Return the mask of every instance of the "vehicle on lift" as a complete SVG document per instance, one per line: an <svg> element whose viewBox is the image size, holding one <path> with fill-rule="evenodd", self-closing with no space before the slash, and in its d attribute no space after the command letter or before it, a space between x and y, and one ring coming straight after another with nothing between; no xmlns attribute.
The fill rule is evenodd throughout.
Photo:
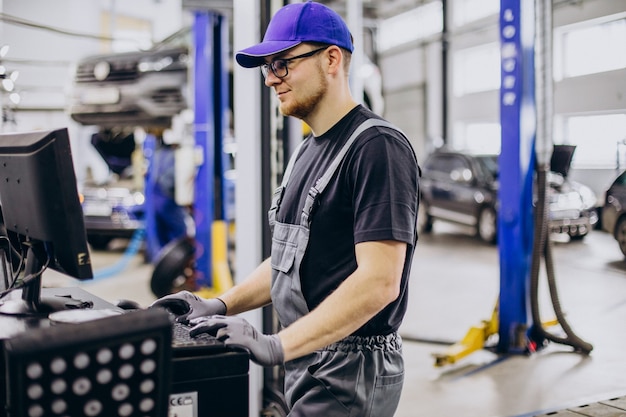
<svg viewBox="0 0 626 417"><path fill-rule="evenodd" d="M188 107L187 92L188 69L190 61L188 42L189 29L179 31L147 50L132 52L103 54L86 57L78 62L74 76L69 112L72 119L84 125L94 125L102 127L144 126L169 126L172 117Z"/></svg>
<svg viewBox="0 0 626 417"><path fill-rule="evenodd" d="M606 192L604 203L602 209L602 229L611 234L616 240L622 253L626 256L626 170L617 177Z"/></svg>
<svg viewBox="0 0 626 417"><path fill-rule="evenodd" d="M94 125L102 127L144 126L168 126L172 117L189 107L188 88L189 70L191 66L191 27L184 27L147 50L131 52L103 54L86 57L78 62L74 76L69 112L72 119L83 125ZM363 62L357 74L363 81L363 103L376 113L382 115L384 111L384 101L382 93L382 78L379 68L365 55Z"/></svg>
<svg viewBox="0 0 626 417"><path fill-rule="evenodd" d="M497 223L499 175L498 154L482 154L456 150L442 149L430 155L424 163L420 186L421 190L420 212L418 216L418 227L421 232L431 232L434 220L442 220L474 227L479 238L487 243L495 243L497 239ZM596 208L596 196L590 188L582 184L566 179L573 150L555 147L551 170L548 175L549 223L551 233L564 233L570 236L571 240L581 240L587 235L598 219ZM564 165L561 155L569 151Z"/></svg>

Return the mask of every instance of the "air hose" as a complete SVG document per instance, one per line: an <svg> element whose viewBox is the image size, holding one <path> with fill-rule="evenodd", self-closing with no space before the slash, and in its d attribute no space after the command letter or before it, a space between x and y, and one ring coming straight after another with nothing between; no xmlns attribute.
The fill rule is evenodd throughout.
<svg viewBox="0 0 626 417"><path fill-rule="evenodd" d="M104 278L106 278L117 275L123 271L128 266L140 249L145 236L145 228L140 228L135 231L121 259L113 265L109 266L94 273L94 280Z"/></svg>
<svg viewBox="0 0 626 417"><path fill-rule="evenodd" d="M545 345L546 341L550 341L571 346L576 351L585 354L589 354L593 348L591 344L583 340L574 333L564 316L559 299L555 277L551 244L548 228L548 213L546 201L547 193L547 169L540 166L537 171L537 177L538 199L535 214L535 235L532 255L530 293L530 298L532 317L532 323L529 333L529 338L539 346ZM541 321L538 298L539 288L539 276L541 259L544 258L551 301L558 322L565 333L565 337L556 336L544 328Z"/></svg>
<svg viewBox="0 0 626 417"><path fill-rule="evenodd" d="M552 123L553 111L552 92L553 88L552 53L552 0L535 0L536 20L535 25L537 30L535 44L537 52L535 56L537 109L536 172L537 204L535 208L534 237L531 266L530 289L530 299L532 318L532 324L528 332L528 336L531 342L537 343L537 347L543 347L548 340L573 347L575 351L589 354L594 347L583 340L574 333L564 317L557 292L548 222L547 187L547 175L550 168L550 152L554 150L551 141L553 131ZM543 327L540 316L538 296L539 290L539 275L542 259L545 260L547 279L553 308L558 322L565 333L565 337L560 337L549 332Z"/></svg>

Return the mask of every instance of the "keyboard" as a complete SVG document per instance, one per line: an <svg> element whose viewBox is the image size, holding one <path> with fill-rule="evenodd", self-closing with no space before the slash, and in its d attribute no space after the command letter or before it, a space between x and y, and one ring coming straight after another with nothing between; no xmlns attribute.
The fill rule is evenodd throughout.
<svg viewBox="0 0 626 417"><path fill-rule="evenodd" d="M172 328L172 347L174 352L189 351L197 351L199 352L225 348L225 344L212 335L205 333L200 334L195 337L190 336L189 332L193 326L174 321Z"/></svg>

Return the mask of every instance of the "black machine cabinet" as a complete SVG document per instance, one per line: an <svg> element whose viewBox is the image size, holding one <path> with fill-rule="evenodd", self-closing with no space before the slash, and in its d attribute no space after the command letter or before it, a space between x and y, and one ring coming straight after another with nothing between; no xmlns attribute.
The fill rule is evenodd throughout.
<svg viewBox="0 0 626 417"><path fill-rule="evenodd" d="M168 381L163 381L169 388L169 407L170 415L178 415L188 417L248 417L249 407L248 395L249 391L249 355L245 351L224 347L224 349L215 349L205 352L188 352L171 348L171 363L166 374ZM16 383L8 373L16 363L6 363L13 358L4 348L10 344L12 339L24 339L20 335L26 333L49 332L54 325L45 317L27 317L0 315L0 417L7 417L7 393L11 384ZM111 304L79 288L44 288L41 295L69 297L93 303L93 309L119 309ZM98 332L94 332L94 337L98 338ZM84 348L88 350L89 344L85 344ZM11 389L15 392L15 386Z"/></svg>
<svg viewBox="0 0 626 417"><path fill-rule="evenodd" d="M174 357L172 363L172 385L170 397L170 410L175 410L177 406L185 410L188 414L180 413L180 415L192 417L249 417L249 403L248 399L249 385L249 355L242 351L229 350L219 353L180 357ZM195 410L192 414L191 409Z"/></svg>

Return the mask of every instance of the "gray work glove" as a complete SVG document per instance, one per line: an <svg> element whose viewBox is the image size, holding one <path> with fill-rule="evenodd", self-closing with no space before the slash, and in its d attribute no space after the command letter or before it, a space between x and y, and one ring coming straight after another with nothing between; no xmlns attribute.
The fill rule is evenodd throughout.
<svg viewBox="0 0 626 417"><path fill-rule="evenodd" d="M203 333L209 333L216 337L227 345L236 346L246 349L250 354L253 361L262 366L272 366L284 363L284 353L281 341L277 334L269 335L265 335L257 331L249 322L242 318L238 317L228 317L221 315L208 317L204 317L191 321L195 325L190 331L191 337Z"/></svg>
<svg viewBox="0 0 626 417"><path fill-rule="evenodd" d="M177 321L185 323L195 318L198 318L203 316L222 315L226 314L226 305L221 299L217 298L204 299L186 290L165 296L153 302L149 307L160 307L167 310L176 316Z"/></svg>

